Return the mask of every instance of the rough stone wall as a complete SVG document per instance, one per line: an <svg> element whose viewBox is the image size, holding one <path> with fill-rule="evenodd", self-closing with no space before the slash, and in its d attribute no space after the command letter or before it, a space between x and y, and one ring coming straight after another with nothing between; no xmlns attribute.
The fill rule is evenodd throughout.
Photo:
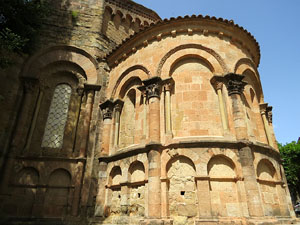
<svg viewBox="0 0 300 225"><path fill-rule="evenodd" d="M103 15L108 2L103 0L92 0L88 1L74 0L60 1L62 0L49 1L49 16L45 19L36 48L32 50L32 55L21 58L16 57L16 66L1 71L1 81L0 145L1 189L0 196L1 202L0 206L1 216L4 220L8 217L23 217L72 218L79 217L83 222L94 215L95 205L95 198L97 194L98 174L99 168L97 159L101 149L102 121L99 109L99 103L104 100L104 94L108 75L106 62L101 58L135 31L139 30L143 24L137 22L136 27L131 19L126 22L121 18L117 27L109 18L113 19L113 15ZM61 148L51 148L42 146L42 142L49 111L55 88L61 84L70 85L71 89L70 101L67 107L67 117L66 124L59 124L59 128L65 126L63 134L63 143ZM141 6L137 10L133 10L137 4L130 1L122 1L121 6L119 1L109 1L110 9L130 18L139 18L139 22L160 20L155 13ZM55 178L55 171L64 171L69 174L67 180L59 176ZM103 33L105 25L110 33ZM20 177L20 182L13 177Z"/></svg>
<svg viewBox="0 0 300 225"><path fill-rule="evenodd" d="M169 193L169 205L170 215L174 220L174 225L178 221L189 218L197 216L198 212L197 210L198 204L196 189L195 178L195 169L193 163L188 159L182 157L171 163L170 167L167 173L168 178L170 183L169 184L168 195Z"/></svg>

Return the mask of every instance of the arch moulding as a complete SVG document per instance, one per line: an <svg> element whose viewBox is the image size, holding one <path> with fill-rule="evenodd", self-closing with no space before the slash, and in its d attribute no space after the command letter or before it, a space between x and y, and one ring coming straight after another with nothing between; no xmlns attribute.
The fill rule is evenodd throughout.
<svg viewBox="0 0 300 225"><path fill-rule="evenodd" d="M42 50L31 57L25 63L20 76L27 77L31 77L38 78L38 77L43 69L52 64L54 65L59 62L66 63L71 63L75 65L81 69L84 73L87 78L87 84L100 84L98 73L98 66L97 62L90 54L83 50L72 46L55 46Z"/></svg>
<svg viewBox="0 0 300 225"><path fill-rule="evenodd" d="M132 79L136 78L142 80L140 81L147 79L151 77L151 75L148 69L141 65L134 65L134 66L127 68L119 77L116 82L111 85L115 85L111 88L108 88L108 92L107 97L113 99L117 96L119 96L119 94L124 84L125 84L131 79ZM111 94L110 92L109 90L111 90ZM137 73L132 73L135 72Z"/></svg>
<svg viewBox="0 0 300 225"><path fill-rule="evenodd" d="M169 75L169 70L174 62L179 58L183 57L186 55L196 55L200 58L206 59L212 66L214 70L214 73L219 74L223 74L228 72L229 71L226 65L220 55L213 50L202 45L198 44L184 44L186 45L181 45L174 48L167 52L160 61L157 68L156 73L157 76L164 76Z"/></svg>

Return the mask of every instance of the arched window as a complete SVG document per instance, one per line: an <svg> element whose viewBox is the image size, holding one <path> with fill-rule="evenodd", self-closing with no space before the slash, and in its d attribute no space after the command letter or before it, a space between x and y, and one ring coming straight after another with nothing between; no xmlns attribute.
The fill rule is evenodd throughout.
<svg viewBox="0 0 300 225"><path fill-rule="evenodd" d="M72 91L70 86L66 84L59 84L55 88L51 103L49 112L46 124L43 138L42 143L42 147L55 148L61 148L63 143L63 139L65 127L67 119L69 104L71 95L71 91Z"/></svg>

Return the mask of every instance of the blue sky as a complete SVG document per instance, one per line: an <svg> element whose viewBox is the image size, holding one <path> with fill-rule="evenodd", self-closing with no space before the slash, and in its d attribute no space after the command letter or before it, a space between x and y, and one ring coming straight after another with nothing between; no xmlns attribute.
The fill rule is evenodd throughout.
<svg viewBox="0 0 300 225"><path fill-rule="evenodd" d="M260 75L264 93L264 99L269 105L273 106L273 125L278 142L285 144L287 142L296 141L300 135L300 32L300 0L291 0L287 1L281 0L253 0L249 1L237 0L187 0L183 1L177 0L136 0L134 1L156 11L162 19L166 18L196 14L198 14L220 17L231 20L248 30L256 39L260 45L261 53L261 60L258 68Z"/></svg>

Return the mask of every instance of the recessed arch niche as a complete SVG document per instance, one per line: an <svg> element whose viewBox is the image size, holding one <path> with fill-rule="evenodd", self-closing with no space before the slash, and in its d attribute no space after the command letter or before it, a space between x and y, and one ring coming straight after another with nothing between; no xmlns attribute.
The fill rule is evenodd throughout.
<svg viewBox="0 0 300 225"><path fill-rule="evenodd" d="M266 159L261 159L263 160L260 160L257 166L257 174L261 196L265 216L275 216L280 215L280 204L278 196L278 189L283 188L281 187L276 188L276 182L274 181L278 180L278 177L276 171L273 165L270 161Z"/></svg>
<svg viewBox="0 0 300 225"><path fill-rule="evenodd" d="M145 168L142 162L138 161L135 161L130 165L129 170L129 179L131 184L130 187L130 205L129 212L130 216L134 216L143 217L145 214L145 203L146 197L145 193L146 189L145 184Z"/></svg>
<svg viewBox="0 0 300 225"><path fill-rule="evenodd" d="M207 169L210 182L210 191L212 214L214 216L229 216L231 217L240 216L241 214L239 202L236 182L235 177L236 179L235 165L230 159L225 156L221 155L216 155L208 161Z"/></svg>
<svg viewBox="0 0 300 225"><path fill-rule="evenodd" d="M169 181L168 188L169 210L170 216L175 218L178 216L184 216L186 217L197 216L198 212L198 205L197 192L195 180L196 172L195 166L191 159L184 156L178 156L173 158L168 162L166 167L167 173L167 177Z"/></svg>
<svg viewBox="0 0 300 225"><path fill-rule="evenodd" d="M49 217L64 217L69 214L71 206L71 199L69 199L70 188L71 184L71 179L72 181L71 175L67 170L60 168L55 170L50 174L48 182L48 187L45 195L44 208L44 214L48 216Z"/></svg>
<svg viewBox="0 0 300 225"><path fill-rule="evenodd" d="M173 62L170 67L170 76L174 79L175 83L174 92L171 99L171 104L172 132L175 137L202 136L222 136L222 125L217 96L210 82L213 75L214 69L211 63L201 56L193 54L189 54L180 57Z"/></svg>

